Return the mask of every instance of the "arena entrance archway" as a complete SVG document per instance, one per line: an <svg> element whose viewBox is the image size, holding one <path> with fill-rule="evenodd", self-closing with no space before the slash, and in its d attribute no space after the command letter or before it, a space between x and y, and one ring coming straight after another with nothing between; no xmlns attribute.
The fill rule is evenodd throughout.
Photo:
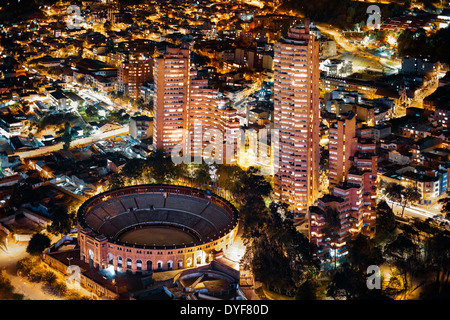
<svg viewBox="0 0 450 320"><path fill-rule="evenodd" d="M112 253L108 253L108 267L112 265L113 267L114 263L114 257Z"/></svg>
<svg viewBox="0 0 450 320"><path fill-rule="evenodd" d="M90 248L88 252L89 260L89 265L90 267L94 267L94 253Z"/></svg>

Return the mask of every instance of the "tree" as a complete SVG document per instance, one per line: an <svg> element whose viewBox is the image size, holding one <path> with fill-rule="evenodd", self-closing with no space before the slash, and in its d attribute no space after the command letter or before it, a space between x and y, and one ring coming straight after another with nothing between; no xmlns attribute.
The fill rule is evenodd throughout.
<svg viewBox="0 0 450 320"><path fill-rule="evenodd" d="M248 198L257 197L266 197L270 195L272 191L272 187L269 181L263 176L259 174L259 170L254 167L249 167L246 171L242 171L239 176L239 178L236 183L234 198L240 203L244 203Z"/></svg>
<svg viewBox="0 0 450 320"><path fill-rule="evenodd" d="M33 184L37 182L35 178L29 177L21 184L16 184L12 186L11 195L8 201L8 207L12 208L13 207L19 207L24 204L33 202L37 199L41 199L43 196L42 190L38 188L33 188Z"/></svg>
<svg viewBox="0 0 450 320"><path fill-rule="evenodd" d="M382 242L386 241L389 242L393 239L395 235L394 233L398 225L398 223L395 218L395 216L392 210L389 206L385 201L379 201L376 206L376 229L375 238L377 242Z"/></svg>
<svg viewBox="0 0 450 320"><path fill-rule="evenodd" d="M450 28L441 28L431 35L427 35L426 31L422 27L414 31L410 29L405 30L398 36L398 55L401 57L407 56L420 57L426 57L433 61L439 61L442 63L450 63L450 57L446 45L450 40Z"/></svg>
<svg viewBox="0 0 450 320"><path fill-rule="evenodd" d="M252 272L256 279L263 282L269 289L281 294L288 294L295 289L293 281L292 282L289 260L283 253L282 249L274 244L274 239L270 239L266 233L263 233L255 240L251 247L252 249L252 257L251 266Z"/></svg>
<svg viewBox="0 0 450 320"><path fill-rule="evenodd" d="M317 298L317 285L315 281L308 279L303 284L298 287L295 295L295 299L298 300L316 300Z"/></svg>
<svg viewBox="0 0 450 320"><path fill-rule="evenodd" d="M146 161L143 159L135 158L127 161L121 170L120 175L127 185L134 185L143 183L145 179Z"/></svg>
<svg viewBox="0 0 450 320"><path fill-rule="evenodd" d="M52 285L56 283L57 279L57 277L55 273L51 271L47 270L48 271L44 271L44 272L41 279L44 283L51 286Z"/></svg>
<svg viewBox="0 0 450 320"><path fill-rule="evenodd" d="M374 241L363 235L359 234L354 240L350 241L348 259L352 267L364 273L370 265L381 265L384 261L381 249L377 247Z"/></svg>
<svg viewBox="0 0 450 320"><path fill-rule="evenodd" d="M40 255L44 250L50 246L51 242L50 238L47 236L39 233L35 233L31 238L26 249L26 252L32 255Z"/></svg>
<svg viewBox="0 0 450 320"><path fill-rule="evenodd" d="M162 149L158 149L150 154L147 158L146 163L146 169L148 173L149 179L155 181L155 183L166 183L177 179L180 175L179 167L174 164L170 156Z"/></svg>
<svg viewBox="0 0 450 320"><path fill-rule="evenodd" d="M290 219L283 219L283 206L277 203L270 203L269 210L263 209L264 214L260 213L258 222L254 224L250 231L243 235L246 251L242 262L245 268L250 268L257 280L262 281L267 288L281 294L293 296L300 294L299 287L303 285L306 281L313 281L319 267L319 262L314 254L317 249L315 245L310 243L304 235L298 232ZM253 216L256 222L259 210L257 209ZM302 289L306 291L307 283Z"/></svg>
<svg viewBox="0 0 450 320"><path fill-rule="evenodd" d="M68 291L66 283L59 281L58 280L54 286L54 291L58 294L62 296L64 296Z"/></svg>
<svg viewBox="0 0 450 320"><path fill-rule="evenodd" d="M366 294L368 290L366 283L366 279L364 273L351 267L351 264L345 263L334 275L327 289L327 294L332 297L336 299L340 299L353 300L358 298Z"/></svg>
<svg viewBox="0 0 450 320"><path fill-rule="evenodd" d="M79 292L75 290L65 288L68 290L65 293L65 298L68 300L80 300L81 298L80 294Z"/></svg>
<svg viewBox="0 0 450 320"><path fill-rule="evenodd" d="M119 124L123 125L129 122L131 116L123 111L119 110L120 111L111 112L108 117L109 120L112 121L116 122Z"/></svg>
<svg viewBox="0 0 450 320"><path fill-rule="evenodd" d="M111 21L107 20L107 22L106 20L103 26L105 30L106 31L110 31L112 26Z"/></svg>
<svg viewBox="0 0 450 320"><path fill-rule="evenodd" d="M212 180L211 178L209 165L205 163L202 163L195 168L194 172L194 176L193 178L198 187L206 186L210 185Z"/></svg>
<svg viewBox="0 0 450 320"><path fill-rule="evenodd" d="M234 193L236 192L236 188L241 176L243 173L243 169L237 165L215 164L216 168L217 184L219 187Z"/></svg>
<svg viewBox="0 0 450 320"><path fill-rule="evenodd" d="M16 267L17 271L19 271L26 274L29 274L33 268L37 265L36 262L36 258L30 257L26 257L21 259L17 262Z"/></svg>
<svg viewBox="0 0 450 320"><path fill-rule="evenodd" d="M61 234L65 234L69 233L73 226L75 222L75 216L73 213L69 213L66 207L60 205L54 207L50 212L50 218L53 222L47 227L47 231L48 231L56 235Z"/></svg>
<svg viewBox="0 0 450 320"><path fill-rule="evenodd" d="M272 193L272 187L265 177L260 175L258 169L251 167L245 171L235 170L231 167L223 167L219 166L218 173L224 177L230 174L237 181L234 188L234 197L238 203L243 229L243 239L246 250L241 262L246 269L251 269L256 279L263 282L267 288L281 294L295 296L298 289L305 281L313 279L319 267L319 263L314 254L317 249L315 245L310 243L304 235L298 232L291 219L286 219L287 213L287 206L282 203L270 203L268 208L264 200Z"/></svg>
<svg viewBox="0 0 450 320"><path fill-rule="evenodd" d="M40 131L44 129L49 126L58 126L58 127L70 125L70 123L73 123L79 120L78 116L74 113L70 112L67 112L63 113L55 113L49 114L39 119L38 126L38 131Z"/></svg>
<svg viewBox="0 0 450 320"><path fill-rule="evenodd" d="M388 183L385 188L385 194L388 199L393 202L392 207L393 208L395 202L400 203L401 203L402 199L402 193L404 189L404 186L394 182L390 183Z"/></svg>
<svg viewBox="0 0 450 320"><path fill-rule="evenodd" d="M388 244L386 248L385 253L388 253L391 257L402 259L407 258L412 255L415 250L415 245L408 236L404 233L403 233L398 235L398 236L392 243Z"/></svg>
<svg viewBox="0 0 450 320"><path fill-rule="evenodd" d="M93 105L88 105L85 110L85 112L88 117L93 118L98 116L98 109Z"/></svg>
<svg viewBox="0 0 450 320"><path fill-rule="evenodd" d="M3 10L2 11L10 13L12 15L7 15L9 23L10 21L16 19L20 19L19 17L24 14L36 13L39 11L38 7L38 1L34 0L24 0L22 1L11 1L2 3Z"/></svg>
<svg viewBox="0 0 450 320"><path fill-rule="evenodd" d="M426 242L427 252L427 263L435 273L435 277L434 286L436 296L442 293L443 286L448 290L448 284L450 273L450 234L447 232L442 232L437 234L431 238Z"/></svg>
<svg viewBox="0 0 450 320"><path fill-rule="evenodd" d="M113 173L108 176L107 188L108 190L112 190L118 188L124 187L126 185L125 180L123 175L119 173Z"/></svg>
<svg viewBox="0 0 450 320"><path fill-rule="evenodd" d="M399 274L399 282L401 279L401 289L397 291L405 298L416 289L419 287L411 288L412 279L411 279L414 274L415 267L421 265L417 258L418 247L416 243L412 241L408 232L404 232L399 234L396 239L385 247L384 254L389 260L393 262L393 266L397 267Z"/></svg>
<svg viewBox="0 0 450 320"><path fill-rule="evenodd" d="M336 270L338 257L337 259L337 243L339 240L340 236L341 222L339 217L339 213L336 209L328 206L324 212L324 217L325 225L322 230L325 235L325 238L329 238L331 245L334 250L334 266Z"/></svg>
<svg viewBox="0 0 450 320"><path fill-rule="evenodd" d="M62 136L62 140L64 143L63 147L66 151L67 150L70 148L70 144L73 138L72 128L71 125L67 122L66 121L64 132Z"/></svg>
<svg viewBox="0 0 450 320"><path fill-rule="evenodd" d="M44 275L45 270L43 268L39 267L31 270L28 275L31 281L38 282L40 282L42 279Z"/></svg>
<svg viewBox="0 0 450 320"><path fill-rule="evenodd" d="M443 215L448 219L450 218L450 197L446 197L438 200L438 203L442 205L441 210L440 210Z"/></svg>
<svg viewBox="0 0 450 320"><path fill-rule="evenodd" d="M409 186L405 188L404 187L402 194L402 213L401 215L403 218L405 207L409 204L417 202L421 199L421 194L419 193L417 188L413 186Z"/></svg>
<svg viewBox="0 0 450 320"><path fill-rule="evenodd" d="M8 299L12 299L13 293L13 287L10 280L7 275L5 270L0 270L0 299L4 300Z"/></svg>
<svg viewBox="0 0 450 320"><path fill-rule="evenodd" d="M240 216L243 223L244 234L255 232L258 232L259 227L264 223L268 215L268 211L264 199L266 197L272 192L272 187L268 181L262 176L258 174L258 169L251 167L245 171L240 171L234 189L234 198L237 202L240 208Z"/></svg>
<svg viewBox="0 0 450 320"><path fill-rule="evenodd" d="M251 196L247 198L245 203L239 211L240 213L240 218L242 225L244 237L257 236L261 227L265 222L268 217L268 209L262 197Z"/></svg>

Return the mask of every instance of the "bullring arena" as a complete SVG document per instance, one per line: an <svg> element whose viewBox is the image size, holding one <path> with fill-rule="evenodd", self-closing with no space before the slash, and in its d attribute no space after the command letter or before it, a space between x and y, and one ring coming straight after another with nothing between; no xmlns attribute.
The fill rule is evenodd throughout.
<svg viewBox="0 0 450 320"><path fill-rule="evenodd" d="M208 263L213 259L213 254L225 250L233 243L238 227L238 216L236 208L226 200L209 192L193 188L169 185L140 185L121 188L99 194L87 200L78 210L78 238L80 249L80 259L96 268L104 269L113 267L117 271L140 272L145 273L150 271L180 269L200 266Z"/></svg>

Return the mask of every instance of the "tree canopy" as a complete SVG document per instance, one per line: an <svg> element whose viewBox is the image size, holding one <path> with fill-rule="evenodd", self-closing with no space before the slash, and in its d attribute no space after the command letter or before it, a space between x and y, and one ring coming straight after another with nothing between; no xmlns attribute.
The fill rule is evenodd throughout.
<svg viewBox="0 0 450 320"><path fill-rule="evenodd" d="M259 223L254 224L253 232L247 236L247 250L243 259L244 266L251 269L256 279L263 282L267 288L281 294L298 297L303 292L309 284L304 284L308 281L314 280L317 275L319 267L319 261L315 256L316 246L310 242L302 233L298 232L293 224L292 220L283 218L283 213L286 208L278 203L271 203L268 210L265 210L261 215ZM313 288L309 286L308 292L312 295ZM261 210L260 208L255 208L255 212Z"/></svg>
<svg viewBox="0 0 450 320"><path fill-rule="evenodd" d="M422 28L415 31L407 29L400 34L397 40L398 42L398 55L401 57L410 56L428 58L433 61L439 61L442 63L450 63L450 55L448 51L447 45L450 41L450 27L442 28L432 34L428 35Z"/></svg>
<svg viewBox="0 0 450 320"><path fill-rule="evenodd" d="M48 226L47 229L50 232L57 235L60 234L65 234L69 233L76 221L76 217L74 213L67 210L67 207L59 205L52 208L50 212L50 218L52 221L51 225Z"/></svg>
<svg viewBox="0 0 450 320"><path fill-rule="evenodd" d="M26 252L32 255L40 255L44 250L50 246L51 242L50 238L49 237L45 235L40 233L35 233L30 240L26 249Z"/></svg>

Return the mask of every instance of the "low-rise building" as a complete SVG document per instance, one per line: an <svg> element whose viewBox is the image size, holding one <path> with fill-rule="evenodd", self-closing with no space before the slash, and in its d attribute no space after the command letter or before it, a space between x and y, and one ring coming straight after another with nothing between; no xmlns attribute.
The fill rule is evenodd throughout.
<svg viewBox="0 0 450 320"><path fill-rule="evenodd" d="M353 65L352 61L340 59L326 59L320 63L320 70L325 73L326 76L343 77L345 77L353 73Z"/></svg>
<svg viewBox="0 0 450 320"><path fill-rule="evenodd" d="M373 132L373 139L377 141L378 143L380 140L380 139L384 138L390 135L391 133L391 126L387 124L382 123L377 125L376 125L372 128Z"/></svg>
<svg viewBox="0 0 450 320"><path fill-rule="evenodd" d="M21 116L9 114L5 115L0 115L0 134L4 135L7 138L11 138L11 137L20 135L25 132L24 131L26 127L29 123L29 121L26 116Z"/></svg>
<svg viewBox="0 0 450 320"><path fill-rule="evenodd" d="M403 57L402 60L401 72L407 74L422 76L432 73L436 72L437 68L437 65L427 59L414 57Z"/></svg>
<svg viewBox="0 0 450 320"><path fill-rule="evenodd" d="M67 97L62 90L54 90L56 91L48 92L48 97L56 106L58 110L66 110L67 106Z"/></svg>
<svg viewBox="0 0 450 320"><path fill-rule="evenodd" d="M129 126L129 135L135 139L140 139L138 140L146 139L152 136L153 132L153 119L152 117L144 116L140 115L142 116L131 117L130 119Z"/></svg>

